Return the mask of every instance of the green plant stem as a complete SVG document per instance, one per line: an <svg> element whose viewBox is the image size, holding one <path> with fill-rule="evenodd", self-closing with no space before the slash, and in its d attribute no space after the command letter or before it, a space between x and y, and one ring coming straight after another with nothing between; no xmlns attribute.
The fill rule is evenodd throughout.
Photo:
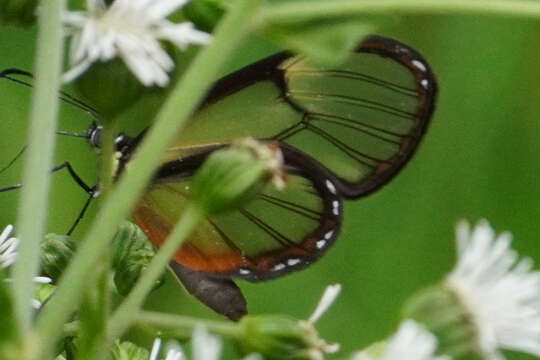
<svg viewBox="0 0 540 360"><path fill-rule="evenodd" d="M23 178L24 189L21 196L17 222L17 233L21 241L18 250L18 255L13 272L14 281L13 285L15 314L21 333L26 334L30 329L32 317L31 299L34 292L34 286L33 277L37 274L39 267L40 243L43 238L46 220L50 178L50 172L53 162L58 105L58 92L60 85L61 62L63 47L63 41L61 15L65 4L63 0L56 1L45 1L41 2L38 31L34 91L30 118L29 139Z"/></svg>
<svg viewBox="0 0 540 360"><path fill-rule="evenodd" d="M85 359L89 360L104 358L107 350L108 320L111 311L110 270L111 254L105 253L100 258L96 266L99 271L99 275L97 279L90 283L85 295L88 298L83 301L80 314L82 313L86 303L85 316L81 316L81 328L87 330L84 335L87 337L85 352ZM100 195L98 203L101 208L108 197L113 185L113 172L115 147L114 143L115 133L115 125L114 121L103 121L104 125L101 134L101 142L99 188ZM92 337L91 342L88 342L88 337Z"/></svg>
<svg viewBox="0 0 540 360"><path fill-rule="evenodd" d="M334 17L352 17L370 15L398 14L403 15L493 15L510 17L533 18L540 19L540 2L536 1L508 0L386 0L340 0L315 2L310 0L297 2L279 2L273 5L268 5L260 12L262 24L272 24L295 23L319 19L330 19Z"/></svg>
<svg viewBox="0 0 540 360"><path fill-rule="evenodd" d="M150 312L146 311L142 311L134 318L134 323L140 326L150 326L158 328L162 332L169 336L186 337L190 337L194 328L197 326L203 326L213 333L231 339L237 338L242 334L237 323L221 321L215 321L165 313Z"/></svg>
<svg viewBox="0 0 540 360"><path fill-rule="evenodd" d="M99 187L100 195L99 200L100 204L103 204L107 198L112 186L112 178L114 162L114 154L115 150L114 146L115 132L114 121L107 121L104 125L101 134L101 146L100 162L101 166L100 168Z"/></svg>
<svg viewBox="0 0 540 360"><path fill-rule="evenodd" d="M203 219L204 215L199 208L194 205L191 205L186 208L181 218L163 245L154 257L148 267L142 274L136 285L113 315L110 321L109 334L111 341L121 336L126 329L130 326L135 314L139 311L144 301L146 296L154 286L156 282L165 269L169 261L185 239L193 230L199 222Z"/></svg>
<svg viewBox="0 0 540 360"><path fill-rule="evenodd" d="M157 116L155 125L151 128L136 154L132 163L111 194L95 219L91 228L65 272L51 301L42 310L37 320L37 326L45 352L50 353L61 332L63 324L80 303L81 295L86 284L85 279L107 247L120 221L126 217L150 179L159 159L199 103L204 94L218 74L219 70L248 31L250 23L261 0L237 0L216 29L214 41L199 54L176 87Z"/></svg>

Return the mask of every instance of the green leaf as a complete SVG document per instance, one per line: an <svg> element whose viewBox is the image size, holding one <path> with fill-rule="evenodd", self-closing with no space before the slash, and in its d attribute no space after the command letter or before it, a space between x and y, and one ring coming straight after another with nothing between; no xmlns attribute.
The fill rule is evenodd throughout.
<svg viewBox="0 0 540 360"><path fill-rule="evenodd" d="M333 20L324 20L313 23L305 23L289 25L271 25L267 26L261 30L263 36L283 47L304 55L315 63L322 65L337 65L346 60L349 55L351 50L359 43L361 39L372 32L374 27L366 22L355 20L339 19L339 21Z"/></svg>
<svg viewBox="0 0 540 360"><path fill-rule="evenodd" d="M0 273L0 354L0 359L7 360L11 360L20 359L20 347L21 343L13 306L12 300L5 281L4 276Z"/></svg>
<svg viewBox="0 0 540 360"><path fill-rule="evenodd" d="M38 284L38 286L36 286L35 294L34 298L43 304L53 293L56 287L54 285L50 284Z"/></svg>
<svg viewBox="0 0 540 360"><path fill-rule="evenodd" d="M139 347L134 344L126 341L121 343L116 343L112 351L114 360L147 360L149 357L149 350Z"/></svg>
<svg viewBox="0 0 540 360"><path fill-rule="evenodd" d="M69 262L76 247L74 239L66 235L51 234L46 234L45 239L41 245L41 262L42 268L46 275L50 277L54 280L58 280Z"/></svg>
<svg viewBox="0 0 540 360"><path fill-rule="evenodd" d="M112 263L115 271L114 276L114 282L119 294L126 296L139 278L140 274L146 269L155 254L154 248L144 233L133 223L125 221L120 227L113 241L113 256ZM162 278L156 283L156 287L162 284Z"/></svg>

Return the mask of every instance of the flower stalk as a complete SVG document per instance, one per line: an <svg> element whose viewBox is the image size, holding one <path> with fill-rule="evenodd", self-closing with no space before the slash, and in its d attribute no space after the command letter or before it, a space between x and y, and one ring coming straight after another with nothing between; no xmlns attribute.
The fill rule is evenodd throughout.
<svg viewBox="0 0 540 360"><path fill-rule="evenodd" d="M279 2L265 7L259 20L263 24L288 24L309 21L319 18L331 19L338 17L346 17L393 14L402 15L489 15L507 17L530 18L536 19L540 18L540 2L521 0L516 1L500 0L477 0L473 1L463 0L343 0L316 2L305 0L298 2Z"/></svg>
<svg viewBox="0 0 540 360"><path fill-rule="evenodd" d="M40 248L40 242L45 232L48 203L50 176L50 170L53 166L54 143L59 99L57 93L60 86L60 78L63 43L61 15L65 5L63 0L42 2L38 24L39 30L37 42L35 81L30 119L29 142L24 169L23 182L25 187L21 195L17 224L18 228L18 234L20 241L18 260L14 265L13 274L14 279L13 290L14 309L22 334L29 333L33 314L30 300L34 292L34 284L33 279L37 274L39 266Z"/></svg>
<svg viewBox="0 0 540 360"><path fill-rule="evenodd" d="M203 319L187 316L147 311L140 311L134 320L134 324L140 327L150 327L158 329L163 336L183 338L188 338L192 333L194 328L198 326L203 326L212 333L228 338L235 338L240 336L241 331L236 323L228 321L219 321Z"/></svg>

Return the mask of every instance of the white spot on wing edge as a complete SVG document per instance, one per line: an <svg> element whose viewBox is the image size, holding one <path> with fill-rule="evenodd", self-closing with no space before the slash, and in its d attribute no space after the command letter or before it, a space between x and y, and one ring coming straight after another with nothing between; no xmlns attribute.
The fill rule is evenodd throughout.
<svg viewBox="0 0 540 360"><path fill-rule="evenodd" d="M333 194L336 195L336 190L335 186L331 181L327 179L326 182L326 186L329 191Z"/></svg>
<svg viewBox="0 0 540 360"><path fill-rule="evenodd" d="M322 249L325 245L327 241L325 240L320 240L316 242L316 246L318 249Z"/></svg>
<svg viewBox="0 0 540 360"><path fill-rule="evenodd" d="M417 60L412 60L412 64L421 71L424 72L427 70L426 66L421 61Z"/></svg>
<svg viewBox="0 0 540 360"><path fill-rule="evenodd" d="M279 264L274 265L272 269L272 271L278 271L283 269L287 266L286 265L282 263L277 263Z"/></svg>
<svg viewBox="0 0 540 360"><path fill-rule="evenodd" d="M328 240L333 236L334 232L334 230L331 230L327 232L324 236L325 239Z"/></svg>
<svg viewBox="0 0 540 360"><path fill-rule="evenodd" d="M293 266L298 264L302 261L301 260L297 258L292 258L294 259L288 259L287 263L289 266Z"/></svg>
<svg viewBox="0 0 540 360"><path fill-rule="evenodd" d="M252 272L248 269L244 269L242 268L240 269L239 270L239 274L243 275L247 275L251 273Z"/></svg>
<svg viewBox="0 0 540 360"><path fill-rule="evenodd" d="M332 211L334 215L339 215L339 201L335 200L332 203L333 208Z"/></svg>
<svg viewBox="0 0 540 360"><path fill-rule="evenodd" d="M427 89L429 85L429 81L427 79L423 79L420 83L423 88Z"/></svg>

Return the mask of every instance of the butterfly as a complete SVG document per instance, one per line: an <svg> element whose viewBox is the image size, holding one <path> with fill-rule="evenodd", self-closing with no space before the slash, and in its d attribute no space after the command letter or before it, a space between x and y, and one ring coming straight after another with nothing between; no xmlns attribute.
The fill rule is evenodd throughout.
<svg viewBox="0 0 540 360"><path fill-rule="evenodd" d="M181 133L167 151L149 185L132 212L133 220L156 246L161 246L190 200L190 180L209 154L241 137L250 137L276 143L282 152L287 173L287 187L281 191L269 186L265 187L249 202L238 209L206 218L177 251L169 266L188 291L217 312L235 320L247 313L247 302L233 279L257 282L279 277L308 266L324 255L338 237L343 217L343 200L358 199L376 191L393 179L413 156L427 129L434 110L437 92L437 82L429 65L417 51L396 40L379 36L369 36L359 44L344 63L338 66L321 66L313 64L303 57L284 52L276 54L247 66L217 81ZM122 172L128 165L130 157L144 136L145 131L133 138L123 134L116 138L116 149L120 153L118 171ZM98 146L100 126L93 126L87 134L94 146Z"/></svg>

